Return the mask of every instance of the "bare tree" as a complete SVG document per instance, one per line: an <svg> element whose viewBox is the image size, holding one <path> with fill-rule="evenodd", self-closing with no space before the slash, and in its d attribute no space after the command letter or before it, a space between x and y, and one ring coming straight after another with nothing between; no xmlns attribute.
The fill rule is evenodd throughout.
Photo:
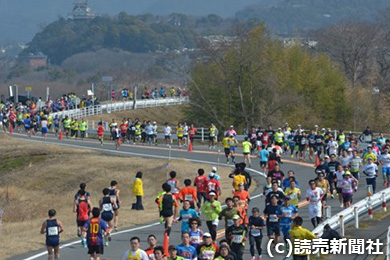
<svg viewBox="0 0 390 260"><path fill-rule="evenodd" d="M337 61L342 67L351 83L352 87L355 88L358 84L364 85L366 80L372 69L375 62L373 58L374 51L377 47L380 36L380 30L378 24L373 24L361 22L351 22L347 23L339 24L315 31L314 36L318 42L318 50L329 54L333 60Z"/></svg>

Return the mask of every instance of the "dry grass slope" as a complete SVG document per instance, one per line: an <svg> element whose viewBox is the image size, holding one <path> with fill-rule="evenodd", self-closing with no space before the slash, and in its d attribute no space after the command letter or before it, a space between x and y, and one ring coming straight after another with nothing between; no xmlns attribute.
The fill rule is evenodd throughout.
<svg viewBox="0 0 390 260"><path fill-rule="evenodd" d="M122 203L119 222L119 227L126 227L137 224L158 220L157 208L154 203L154 197L161 188L161 184L166 180L167 171L164 160L151 160L140 158L116 157L87 150L71 149L49 145L33 143L0 137L0 209L5 209L5 214L0 253L0 260L13 255L44 247L44 237L39 232L41 223L46 219L47 211L51 208L55 208L59 219L63 220L65 231L62 236L63 241L68 239L75 238L76 232L75 216L72 212L73 198L80 182L87 182L88 190L91 194L92 202L96 206L101 196L102 189L109 185L110 180L118 180ZM130 210L131 203L135 200L131 194L132 181L135 174L139 170L143 171L145 192L144 203L146 210L142 212L135 212ZM198 168L204 168L207 172L212 165L194 164L184 160L171 162L170 170L178 171L179 180L183 183L184 178L194 179ZM219 171L222 177L222 186L225 191L222 197L223 200L230 195L231 181L228 177L231 169L220 167Z"/></svg>

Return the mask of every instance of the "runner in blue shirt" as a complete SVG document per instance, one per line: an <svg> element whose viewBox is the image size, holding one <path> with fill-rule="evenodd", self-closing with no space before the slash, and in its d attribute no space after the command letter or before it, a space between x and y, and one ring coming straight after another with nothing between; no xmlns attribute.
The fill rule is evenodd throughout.
<svg viewBox="0 0 390 260"><path fill-rule="evenodd" d="M29 137L31 137L31 121L30 117L28 117L22 121L24 121L25 132L26 131Z"/></svg>
<svg viewBox="0 0 390 260"><path fill-rule="evenodd" d="M177 255L182 257L186 260L196 260L197 258L197 250L191 245L190 244L190 237L189 232L186 231L182 233L182 244L181 244L176 247L177 249Z"/></svg>
<svg viewBox="0 0 390 260"><path fill-rule="evenodd" d="M269 155L270 154L268 150L266 149L265 145L262 145L262 149L259 151L258 156L260 159L260 167L264 170L266 169Z"/></svg>
<svg viewBox="0 0 390 260"><path fill-rule="evenodd" d="M185 200L183 204L183 208L184 209L180 210L179 219L179 221L182 221L181 227L181 231L183 232L187 232L190 231L189 219L194 218L198 218L198 214L195 210L190 208L190 201L186 200Z"/></svg>
<svg viewBox="0 0 390 260"><path fill-rule="evenodd" d="M287 239L291 239L289 233L291 229L291 224L293 220L298 214L298 209L294 206L290 204L290 197L286 196L285 198L284 196L284 204L280 206L277 210L276 214L278 215L279 221L279 226L284 236L284 239L286 243L288 246Z"/></svg>
<svg viewBox="0 0 390 260"><path fill-rule="evenodd" d="M88 220L85 224L83 228L83 237L87 236L88 253L91 259L100 259L100 255L104 254L103 237L103 232L109 233L110 229L107 223L99 217L100 215L100 209L96 207L92 209L92 218Z"/></svg>

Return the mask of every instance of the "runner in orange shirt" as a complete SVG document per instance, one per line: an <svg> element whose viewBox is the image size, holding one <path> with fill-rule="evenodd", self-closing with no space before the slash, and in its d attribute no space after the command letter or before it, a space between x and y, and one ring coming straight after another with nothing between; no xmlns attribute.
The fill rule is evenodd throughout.
<svg viewBox="0 0 390 260"><path fill-rule="evenodd" d="M249 221L248 220L247 214L245 209L244 208L241 204L240 201L240 197L236 196L233 197L234 207L238 209L239 215L241 219L240 218L240 222L241 226L243 224L247 225Z"/></svg>
<svg viewBox="0 0 390 260"><path fill-rule="evenodd" d="M239 183L241 184L238 184L239 188L239 190L234 192L234 197L239 197L240 201L240 203L245 210L245 211L247 210L250 199L250 195L249 194L244 188L244 184L243 183Z"/></svg>
<svg viewBox="0 0 390 260"><path fill-rule="evenodd" d="M178 197L182 203L183 202L186 200L190 201L190 208L195 209L195 203L197 203L197 193L195 188L193 187L191 187L191 182L192 183L190 179L185 179L184 181L185 187L181 189L180 190Z"/></svg>

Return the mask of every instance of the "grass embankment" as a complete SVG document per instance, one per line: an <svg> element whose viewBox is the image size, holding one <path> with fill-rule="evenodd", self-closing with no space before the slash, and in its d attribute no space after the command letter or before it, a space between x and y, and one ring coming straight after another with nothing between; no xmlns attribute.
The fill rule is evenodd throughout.
<svg viewBox="0 0 390 260"><path fill-rule="evenodd" d="M175 126L180 121L184 121L184 110L185 108L182 104L177 106L155 107L124 111L114 112L110 114L105 114L94 116L88 117L89 123L93 120L95 121L95 125L101 119L106 122L111 122L113 118L118 122L121 122L125 118L129 118L133 119L138 118L142 121L145 120L156 121L158 125L162 127L167 121L171 127Z"/></svg>
<svg viewBox="0 0 390 260"><path fill-rule="evenodd" d="M161 190L161 185L168 175L164 160L120 157L103 154L89 150L64 148L56 146L17 140L5 137L0 137L0 209L5 209L0 255L0 259L44 247L44 236L39 234L41 224L46 218L47 211L52 208L56 208L58 218L64 222L65 231L61 236L62 241L76 237L76 229L75 216L72 211L73 203L73 197L78 188L79 183L86 182L90 193L93 205L97 205L99 200L102 196L102 189L108 186L111 180L118 180L122 203L119 222L119 228L158 220L157 208L154 202L155 195ZM170 170L176 170L181 184L185 178L194 179L198 168L203 168L208 172L212 166L205 164L196 164L183 160L171 161ZM144 201L145 211L131 211L131 205L135 200L131 193L133 178L138 170L144 171ZM223 200L226 196L230 196L231 181L228 177L231 168L219 167L219 172L222 178Z"/></svg>

